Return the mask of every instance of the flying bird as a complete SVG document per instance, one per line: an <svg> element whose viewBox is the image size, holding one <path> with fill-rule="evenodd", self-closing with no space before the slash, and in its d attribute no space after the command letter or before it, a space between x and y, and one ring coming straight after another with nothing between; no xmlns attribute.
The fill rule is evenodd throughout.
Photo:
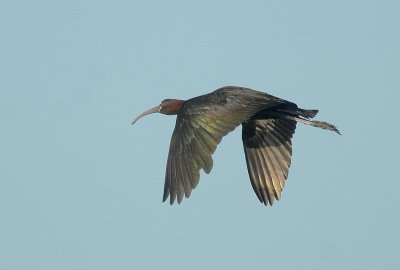
<svg viewBox="0 0 400 270"><path fill-rule="evenodd" d="M297 123L300 123L333 131L340 134L339 130L331 124L325 122L308 120L317 114L318 110L301 109L295 103L261 92L244 87L226 86L208 94L186 100L172 99L165 99L159 105L144 112L132 121L132 125L143 116L153 113L161 113L167 115L177 115L175 128L172 135L167 162L163 198L163 202L170 198L171 206L175 200L180 204L184 196L188 198L199 182L201 168L207 175L211 172L213 164L212 155L215 151L223 136L234 130L237 126L242 125L242 138L246 162L251 184L260 202L266 205L273 205L274 199L279 200L287 178L292 156L292 139Z"/></svg>

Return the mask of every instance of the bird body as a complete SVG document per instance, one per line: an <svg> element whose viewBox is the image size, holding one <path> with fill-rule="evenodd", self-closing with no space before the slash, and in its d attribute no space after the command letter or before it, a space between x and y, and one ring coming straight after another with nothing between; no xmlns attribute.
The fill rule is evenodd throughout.
<svg viewBox="0 0 400 270"><path fill-rule="evenodd" d="M274 199L279 200L290 166L292 151L292 144L291 140L298 122L334 131L340 134L336 127L328 123L308 120L317 114L318 110L306 110L298 108L296 104L259 91L241 87L227 86L210 93L184 101L171 99L163 100L161 104L139 115L132 124L145 115L156 112L169 115L177 114L176 124L171 140L167 163L163 201L170 197L170 204L174 203L176 198L179 204L184 196L189 197L192 191L198 184L200 177L199 170L203 169L207 174L211 171L213 164L212 156L222 138L238 126L242 124L242 137L247 166L252 186L260 202L273 205Z"/></svg>

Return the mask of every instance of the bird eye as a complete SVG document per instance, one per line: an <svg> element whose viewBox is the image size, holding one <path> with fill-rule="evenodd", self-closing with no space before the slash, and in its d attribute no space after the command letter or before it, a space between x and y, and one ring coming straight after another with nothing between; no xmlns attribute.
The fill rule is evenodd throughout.
<svg viewBox="0 0 400 270"><path fill-rule="evenodd" d="M162 105L160 103L158 111L161 112L162 108Z"/></svg>

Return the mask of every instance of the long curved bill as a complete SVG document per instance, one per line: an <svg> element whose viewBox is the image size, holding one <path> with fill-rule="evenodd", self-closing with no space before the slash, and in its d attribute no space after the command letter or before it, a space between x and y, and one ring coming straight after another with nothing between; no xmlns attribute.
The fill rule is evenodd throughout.
<svg viewBox="0 0 400 270"><path fill-rule="evenodd" d="M136 122L141 118L145 116L150 114L159 112L160 110L160 105L157 106L152 108L142 113L133 120L131 124L133 125Z"/></svg>

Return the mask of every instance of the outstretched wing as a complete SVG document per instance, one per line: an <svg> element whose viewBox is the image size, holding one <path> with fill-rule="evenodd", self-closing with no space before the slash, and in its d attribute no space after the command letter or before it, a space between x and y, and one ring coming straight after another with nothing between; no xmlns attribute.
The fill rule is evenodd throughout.
<svg viewBox="0 0 400 270"><path fill-rule="evenodd" d="M242 135L245 155L248 171L252 186L259 200L267 206L268 202L272 206L275 198L279 200L286 180L291 162L292 148L292 144L291 139L295 131L297 122L283 119L267 119L265 120L250 120L243 123Z"/></svg>
<svg viewBox="0 0 400 270"><path fill-rule="evenodd" d="M175 198L180 203L184 196L189 197L193 189L197 186L200 177L199 170L202 169L207 173L211 171L213 164L212 155L215 151L218 144L224 136L246 120L250 118L262 109L268 108L287 101L253 90L242 88L234 88L233 87L220 89L209 94L191 99L185 102L182 107L177 116L176 125L171 140L167 164L164 190L163 201L170 197L170 204L174 204Z"/></svg>

